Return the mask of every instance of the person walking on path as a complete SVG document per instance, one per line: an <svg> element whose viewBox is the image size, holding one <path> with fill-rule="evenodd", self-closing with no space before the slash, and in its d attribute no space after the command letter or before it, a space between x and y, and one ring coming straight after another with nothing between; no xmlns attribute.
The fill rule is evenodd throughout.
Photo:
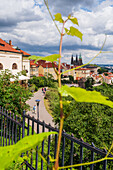
<svg viewBox="0 0 113 170"><path fill-rule="evenodd" d="M36 109L36 105L34 105L33 108L33 113L36 114L36 111L35 113Z"/></svg>
<svg viewBox="0 0 113 170"><path fill-rule="evenodd" d="M44 89L45 88L42 88L42 94Z"/></svg>
<svg viewBox="0 0 113 170"><path fill-rule="evenodd" d="M30 106L32 109L35 104L36 106L36 104L35 100L39 99L40 100L39 107L39 120L42 121L43 121L48 124L51 124L51 126L55 127L52 116L48 113L45 107L44 102L44 96L42 92L42 89L40 89L32 95L34 96L30 98L32 99L29 99L26 103L30 105ZM28 111L27 114L31 115L29 116L34 116L35 120L36 119L38 118L37 115L37 114L32 115L34 114L32 114L32 110ZM36 109L35 110L36 112Z"/></svg>

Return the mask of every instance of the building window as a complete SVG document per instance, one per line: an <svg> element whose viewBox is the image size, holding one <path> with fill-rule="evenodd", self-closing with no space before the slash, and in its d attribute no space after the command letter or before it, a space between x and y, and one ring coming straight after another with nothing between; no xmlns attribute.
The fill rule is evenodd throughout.
<svg viewBox="0 0 113 170"><path fill-rule="evenodd" d="M0 46L5 46L5 44L0 43Z"/></svg>
<svg viewBox="0 0 113 170"><path fill-rule="evenodd" d="M0 62L0 70L3 70L3 66Z"/></svg>
<svg viewBox="0 0 113 170"><path fill-rule="evenodd" d="M18 64L14 63L13 62L12 69L17 69L17 65Z"/></svg>

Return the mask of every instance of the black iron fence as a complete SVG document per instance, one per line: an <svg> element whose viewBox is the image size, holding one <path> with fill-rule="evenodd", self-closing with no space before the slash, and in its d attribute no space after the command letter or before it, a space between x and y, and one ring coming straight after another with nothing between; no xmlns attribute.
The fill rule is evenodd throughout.
<svg viewBox="0 0 113 170"><path fill-rule="evenodd" d="M37 120L29 115L26 115L24 111L23 114L22 118L7 111L2 108L0 108L0 128L1 138L0 142L1 146L5 146L10 145L15 143L22 138L27 135L32 135L30 134L45 132L49 131L54 131L58 132L58 128L53 128L49 123L49 125L37 119ZM76 164L74 163L80 163L93 161L97 159L105 157L107 153L107 151L96 148L92 142L92 145L91 145L83 141L76 138L72 135L70 135L64 132L62 132L62 139L60 155L60 166ZM30 159L26 161L25 162L25 168L28 169L34 170L41 169L41 170L46 169L50 170L49 169L44 162L43 159L40 158L38 154L38 150L40 150L41 154L46 158L48 164L50 164L50 160L49 155L51 155L55 160L57 145L58 136L57 134L53 135L50 135L47 140L43 141L41 146L39 148L37 145L37 149L36 151L34 150L30 151L30 155L28 151L26 155L30 157ZM92 164L88 166L82 166L75 169L84 170L104 170L108 169L108 170L113 168L112 163L113 165L113 162L105 160L105 161L96 164ZM113 155L109 154L109 157L113 157Z"/></svg>

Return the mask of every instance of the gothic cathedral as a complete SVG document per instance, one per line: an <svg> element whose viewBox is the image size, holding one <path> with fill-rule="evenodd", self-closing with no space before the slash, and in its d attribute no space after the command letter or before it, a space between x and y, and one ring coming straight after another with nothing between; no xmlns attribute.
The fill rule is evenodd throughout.
<svg viewBox="0 0 113 170"><path fill-rule="evenodd" d="M79 55L79 59L77 54L76 53L76 57L75 61L72 54L71 61L71 65L78 66L83 65L81 54Z"/></svg>

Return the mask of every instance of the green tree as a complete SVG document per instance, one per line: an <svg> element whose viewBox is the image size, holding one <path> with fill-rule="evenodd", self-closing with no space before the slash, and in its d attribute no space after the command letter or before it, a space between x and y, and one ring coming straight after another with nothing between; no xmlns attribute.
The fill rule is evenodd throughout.
<svg viewBox="0 0 113 170"><path fill-rule="evenodd" d="M28 81L32 86L33 84L37 87L46 87L44 86L52 87L56 87L56 83L55 83L53 75L49 73L46 73L45 76L41 77L32 76L34 77Z"/></svg>
<svg viewBox="0 0 113 170"><path fill-rule="evenodd" d="M98 70L98 74L101 74L105 72L109 72L108 71L106 68L102 67L99 69Z"/></svg>
<svg viewBox="0 0 113 170"><path fill-rule="evenodd" d="M43 87L47 85L47 81L46 78L42 77L37 77L35 76L27 82L31 83L29 84L34 84L38 87Z"/></svg>
<svg viewBox="0 0 113 170"><path fill-rule="evenodd" d="M94 83L95 82L93 78L92 77L88 77L85 83L86 90L88 88L92 88L94 86L92 86Z"/></svg>
<svg viewBox="0 0 113 170"><path fill-rule="evenodd" d="M11 111L15 113L17 113L22 114L23 110L27 110L29 107L29 105L25 103L27 102L26 101L33 95L28 91L30 90L26 89L20 85L19 81L18 80L18 76L16 76L12 75L10 71L6 70L4 71L0 74L0 106L4 107L6 110ZM10 81L11 77L12 78L16 80L13 82Z"/></svg>
<svg viewBox="0 0 113 170"><path fill-rule="evenodd" d="M108 76L108 73L105 72L104 75L107 76Z"/></svg>
<svg viewBox="0 0 113 170"><path fill-rule="evenodd" d="M74 82L74 77L71 75L69 75L69 80L71 83Z"/></svg>

